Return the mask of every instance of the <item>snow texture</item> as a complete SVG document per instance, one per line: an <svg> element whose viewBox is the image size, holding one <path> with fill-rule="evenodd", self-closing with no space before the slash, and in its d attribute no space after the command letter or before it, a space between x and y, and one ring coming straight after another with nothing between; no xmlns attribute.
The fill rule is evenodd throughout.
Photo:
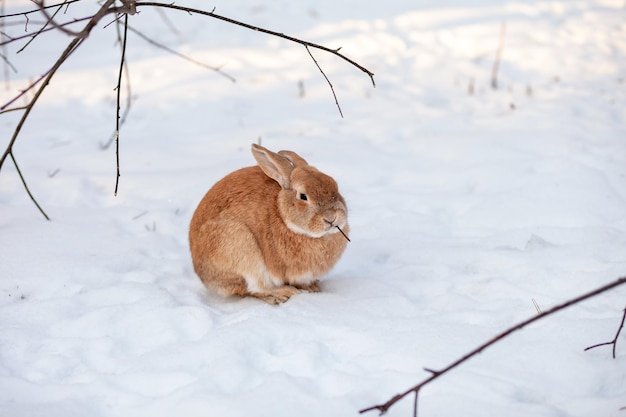
<svg viewBox="0 0 626 417"><path fill-rule="evenodd" d="M131 26L181 53L219 67L237 79L236 83L154 47L130 32L127 54L134 100L120 137L121 175L119 195L114 198L115 148L101 149L115 127L115 92L119 55L114 26L98 27L54 79L24 127L14 153L33 192L53 221L44 221L29 199L10 160L0 174L0 415L9 417L122 416L347 416L384 401L430 375L423 368L440 369L509 326L536 314L533 298L543 310L626 274L626 6L622 0L568 1L426 0L275 2L180 2L335 48L375 72L376 89L366 75L331 54L311 50L333 84L345 116L341 120L325 79L301 46L198 15L166 11L175 33L152 8L130 17ZM300 294L277 308L255 299L222 298L207 291L193 272L187 242L187 225L199 200L213 183L232 170L255 163L248 148L259 139L272 150L293 149L337 180L350 208L351 242L339 264L322 280L320 294ZM525 328L422 390L419 416L538 416L623 417L626 404L626 342L622 334L614 360L608 347L582 352L587 346L612 339L625 306L626 288L619 288ZM64 34L49 34L34 41L22 54L11 44L8 56L18 71L0 91L2 103L48 69L69 40ZM489 83L502 22L506 28L497 91ZM5 149L20 113L0 115L0 148ZM69 16L84 16L98 6L88 1L68 8ZM411 398L392 407L388 416L410 416ZM33 7L27 0L5 2L7 14Z"/></svg>

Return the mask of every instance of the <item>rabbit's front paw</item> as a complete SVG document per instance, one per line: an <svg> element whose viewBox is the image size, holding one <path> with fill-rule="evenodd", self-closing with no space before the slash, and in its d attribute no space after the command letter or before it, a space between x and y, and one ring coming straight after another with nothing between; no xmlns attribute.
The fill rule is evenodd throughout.
<svg viewBox="0 0 626 417"><path fill-rule="evenodd" d="M268 303L268 304L275 305L286 302L292 296L300 292L301 291L297 288L289 285L285 285L274 289L270 292L264 293L256 293L252 295L256 297Z"/></svg>

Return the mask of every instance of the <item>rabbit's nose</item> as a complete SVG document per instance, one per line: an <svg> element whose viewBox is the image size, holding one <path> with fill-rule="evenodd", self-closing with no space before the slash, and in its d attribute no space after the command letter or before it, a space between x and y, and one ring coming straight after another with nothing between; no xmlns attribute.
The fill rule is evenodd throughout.
<svg viewBox="0 0 626 417"><path fill-rule="evenodd" d="M324 220L328 225L332 227L333 226L335 221L336 221L336 216L331 219L333 220L330 220L326 218L324 218Z"/></svg>

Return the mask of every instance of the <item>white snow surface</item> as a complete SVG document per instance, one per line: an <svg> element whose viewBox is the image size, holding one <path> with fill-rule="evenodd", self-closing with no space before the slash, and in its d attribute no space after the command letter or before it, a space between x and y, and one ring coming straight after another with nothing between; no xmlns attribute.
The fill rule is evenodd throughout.
<svg viewBox="0 0 626 417"><path fill-rule="evenodd" d="M340 117L327 82L302 46L202 16L165 10L174 32L156 11L145 7L129 21L134 28L181 53L216 66L236 78L236 83L155 47L131 32L127 49L133 103L120 137L121 175L119 193L114 197L115 148L101 149L115 127L115 94L119 57L114 25L99 25L54 78L22 130L14 151L31 190L53 220L45 221L28 198L10 159L0 173L0 417L115 416L348 416L385 401L431 375L423 368L440 369L505 329L536 314L533 298L542 310L626 275L626 6L623 0L573 1L420 0L268 2L178 1L337 49L375 73L375 89L365 74L332 54L311 50L333 85L345 117ZM336 179L348 204L352 240L339 264L322 280L320 294L300 294L276 308L254 299L222 298L206 290L193 271L187 241L187 225L198 202L213 183L231 171L255 163L248 148L259 139L272 150L293 149ZM524 328L421 390L419 416L626 416L626 337L621 335L614 360L609 346L583 352L584 347L613 339L626 301L626 288L620 287ZM70 39L64 34L41 36L19 55L11 44L7 55L18 70L0 90L2 104L49 68ZM4 151L20 113L0 114L0 148ZM505 43L495 91L489 83L502 23ZM412 416L412 396L392 407L388 416ZM69 6L68 16L83 16L98 7L95 2ZM34 7L26 0L5 2L6 14ZM23 33L23 18L20 25L7 27L14 34Z"/></svg>

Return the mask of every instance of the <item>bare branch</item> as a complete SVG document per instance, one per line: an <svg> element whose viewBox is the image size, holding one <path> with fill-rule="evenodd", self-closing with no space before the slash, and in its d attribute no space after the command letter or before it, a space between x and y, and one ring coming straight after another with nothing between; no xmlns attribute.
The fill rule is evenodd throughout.
<svg viewBox="0 0 626 417"><path fill-rule="evenodd" d="M124 74L126 81L126 103L125 107L124 112L121 116L120 121L120 127L124 125L131 108L132 104L132 93L130 79L130 72L128 68L128 64L125 59L123 65L124 70ZM104 150L108 149L112 143L116 140L118 133L117 128L112 134L107 142L103 144L100 144L100 148ZM123 44L122 34L120 31L120 23L118 22L116 29L118 41L121 47ZM126 27L130 28L128 24ZM120 86L115 87L119 88Z"/></svg>
<svg viewBox="0 0 626 417"><path fill-rule="evenodd" d="M587 351L601 346L612 345L612 356L614 360L616 357L616 351L617 341L626 321L626 308L624 308L624 312L621 321L620 325L614 338L612 341L598 344L585 348L584 351Z"/></svg>
<svg viewBox="0 0 626 417"><path fill-rule="evenodd" d="M404 392L393 397L385 403L366 408L359 411L362 414L371 411L378 410L381 416L386 413L393 405L408 395L412 393L418 394L420 389L427 385L436 379L462 364L491 346L515 332L522 329L528 325L569 307L613 289L618 286L626 284L626 277L622 277L610 283L567 301L517 324L501 333L485 343L476 348L440 371L426 370L432 374L432 375L413 387Z"/></svg>
<svg viewBox="0 0 626 417"><path fill-rule="evenodd" d="M125 65L125 58L128 24L128 14L124 14L124 29L122 38L121 51L120 63L118 75L116 107L116 128L115 132L116 156L116 168L117 172L115 186L114 195L117 196L118 188L119 184L120 170L119 145L120 117L120 107L121 85L122 76Z"/></svg>

